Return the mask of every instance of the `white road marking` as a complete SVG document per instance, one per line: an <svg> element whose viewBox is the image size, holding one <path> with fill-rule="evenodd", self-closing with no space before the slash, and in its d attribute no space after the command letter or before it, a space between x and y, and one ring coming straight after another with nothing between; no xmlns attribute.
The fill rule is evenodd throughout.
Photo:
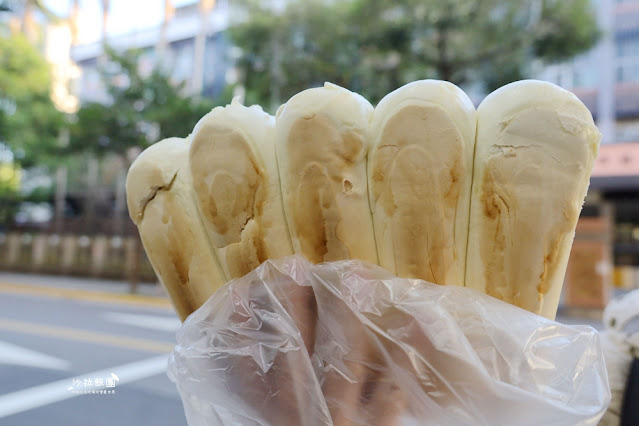
<svg viewBox="0 0 639 426"><path fill-rule="evenodd" d="M79 380L112 377L111 373L119 378L114 388L117 396L117 388L122 385L159 374L165 372L167 367L168 354L144 360L89 373L18 391L0 396L0 418L23 412L46 405L82 395L81 393L74 393L72 389L74 380ZM106 389L105 386L94 386L90 389Z"/></svg>
<svg viewBox="0 0 639 426"><path fill-rule="evenodd" d="M54 370L68 370L71 365L68 361L47 355L47 354L39 352L23 347L6 342L0 340L0 364L6 364L33 367Z"/></svg>
<svg viewBox="0 0 639 426"><path fill-rule="evenodd" d="M151 315L132 314L113 312L107 312L102 316L108 321L122 324L163 331L176 332L181 327L181 323L179 319L175 317L171 317Z"/></svg>

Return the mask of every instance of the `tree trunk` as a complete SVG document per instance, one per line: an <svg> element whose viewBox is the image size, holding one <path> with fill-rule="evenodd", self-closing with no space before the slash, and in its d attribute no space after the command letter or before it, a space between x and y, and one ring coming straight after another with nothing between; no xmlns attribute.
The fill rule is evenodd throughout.
<svg viewBox="0 0 639 426"><path fill-rule="evenodd" d="M126 183L126 170L124 166L121 166L117 173L116 184L114 223L114 234L121 236L124 234L124 226L126 199L126 191L125 187Z"/></svg>
<svg viewBox="0 0 639 426"><path fill-rule="evenodd" d="M131 252L132 257L131 262L131 266L128 272L129 290L131 294L136 294L138 291L138 287L140 271L141 253L142 248L141 247L139 234L136 232L134 239L132 241L133 248Z"/></svg>
<svg viewBox="0 0 639 426"><path fill-rule="evenodd" d="M65 205L67 186L68 171L66 166L59 166L56 172L55 208L55 233L60 235L64 233L65 213Z"/></svg>
<svg viewBox="0 0 639 426"><path fill-rule="evenodd" d="M271 60L270 78L271 82L270 87L270 106L272 111L278 110L277 109L281 103L282 72L280 64L281 62L281 47L279 41L279 29L274 32L272 39L272 48L273 56Z"/></svg>
<svg viewBox="0 0 639 426"><path fill-rule="evenodd" d="M85 229L87 234L95 234L96 216L96 197L98 189L99 163L97 159L92 155L89 159L88 163L87 180L87 188L85 204L85 210L84 214L85 220Z"/></svg>
<svg viewBox="0 0 639 426"><path fill-rule="evenodd" d="M56 180L54 204L55 214L55 233L60 234L64 233L65 211L65 207L67 188L68 171L66 165L60 165L56 171ZM58 141L60 147L66 147L69 142L69 129L65 127L60 130Z"/></svg>
<svg viewBox="0 0 639 426"><path fill-rule="evenodd" d="M453 74L453 68L449 60L448 55L448 31L443 27L439 28L437 40L437 48L438 56L437 61L435 65L438 73L438 78L445 81L451 81Z"/></svg>

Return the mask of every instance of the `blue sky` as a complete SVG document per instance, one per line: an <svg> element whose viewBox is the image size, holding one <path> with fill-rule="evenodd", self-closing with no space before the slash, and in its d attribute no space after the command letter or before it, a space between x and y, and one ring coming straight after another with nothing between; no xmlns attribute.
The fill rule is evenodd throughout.
<svg viewBox="0 0 639 426"><path fill-rule="evenodd" d="M159 25L163 17L164 9L164 0L110 0L110 14L108 26L108 31L110 35L122 34ZM80 30L84 35L84 42L95 41L100 37L102 24L100 0L79 0L82 21L80 22ZM68 16L71 0L44 0L44 4L59 15ZM197 0L173 0L174 7L195 2Z"/></svg>

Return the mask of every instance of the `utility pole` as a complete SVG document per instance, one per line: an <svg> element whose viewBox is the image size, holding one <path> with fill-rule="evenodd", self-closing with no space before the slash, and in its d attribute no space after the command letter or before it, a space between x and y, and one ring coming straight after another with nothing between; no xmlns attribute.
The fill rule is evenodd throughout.
<svg viewBox="0 0 639 426"><path fill-rule="evenodd" d="M191 83L191 94L198 96L201 94L203 86L204 68L204 60L206 52L206 40L208 35L209 29L210 14L215 5L216 1L214 0L200 0L198 6L200 13L200 28L195 38L194 55L194 60L193 73Z"/></svg>
<svg viewBox="0 0 639 426"><path fill-rule="evenodd" d="M55 178L56 183L55 188L55 196L54 203L55 215L54 232L59 235L64 234L66 196L67 192L68 174L68 170L66 165L62 164L57 167ZM73 0L66 23L69 29L70 38L69 51L77 44L78 34L79 0ZM69 103L67 99L59 103L62 105L57 105L58 109L69 115L75 112L77 108L77 101ZM70 137L69 133L69 129L66 125L60 130L59 139L59 144L61 148L68 146ZM64 79L70 78L67 69ZM73 65L67 64L66 68Z"/></svg>
<svg viewBox="0 0 639 426"><path fill-rule="evenodd" d="M96 205L97 191L99 176L99 164L98 160L94 154L89 154L87 176L87 190L86 194L85 227L86 232L90 234L95 232L96 218ZM98 59L98 65L103 65L106 61L107 30L109 13L109 6L110 0L101 0L102 8L102 33L101 40L103 48L103 52Z"/></svg>
<svg viewBox="0 0 639 426"><path fill-rule="evenodd" d="M173 17L175 13L175 9L173 5L171 0L164 0L164 16L162 24L160 30L160 34L158 42L156 46L156 64L163 66L165 65L165 61L166 53L168 49L168 34L167 36L169 22Z"/></svg>
<svg viewBox="0 0 639 426"><path fill-rule="evenodd" d="M126 189L125 191L127 168L124 160L119 163L116 178L116 187L114 213L114 234L118 236L123 236L124 232L124 226L126 199Z"/></svg>
<svg viewBox="0 0 639 426"><path fill-rule="evenodd" d="M603 36L598 48L598 65L599 80L597 98L597 125L603 135L602 139L602 143L610 143L615 142L616 137L615 132L616 110L615 91L615 77L616 63L614 36L615 38L615 25L614 2L611 0L602 0L598 2L600 20L599 25L602 31Z"/></svg>
<svg viewBox="0 0 639 426"><path fill-rule="evenodd" d="M59 165L56 171L55 203L55 233L59 235L64 234L65 212L66 197L68 177L68 171L66 165ZM68 127L64 127L60 132L59 143L61 147L67 146L69 142L69 131Z"/></svg>

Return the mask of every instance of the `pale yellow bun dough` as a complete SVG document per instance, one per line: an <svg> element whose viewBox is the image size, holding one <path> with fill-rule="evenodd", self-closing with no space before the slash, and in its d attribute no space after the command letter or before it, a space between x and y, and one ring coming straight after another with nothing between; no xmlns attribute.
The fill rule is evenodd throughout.
<svg viewBox="0 0 639 426"><path fill-rule="evenodd" d="M127 176L126 188L128 208L132 219L138 227L143 244L150 261L157 275L167 291L176 311L182 320L198 308L220 287L227 281L221 269L207 237L193 197L191 179L188 164L189 139L170 138L161 141L146 149L133 163Z"/></svg>
<svg viewBox="0 0 639 426"><path fill-rule="evenodd" d="M473 155L475 141L476 111L471 101L461 89L449 82L433 80L423 80L410 83L390 93L380 101L373 114L369 134L368 176L371 206L380 265L398 276L423 279L430 282L463 286L464 279Z"/></svg>
<svg viewBox="0 0 639 426"><path fill-rule="evenodd" d="M465 285L554 320L577 222L588 187L589 180L601 137L589 111L575 95L550 83L531 80L526 80L504 86L486 97L478 109L478 126L471 203L466 279Z"/></svg>
<svg viewBox="0 0 639 426"><path fill-rule="evenodd" d="M353 258L376 264L377 256L367 193L366 162L367 149L366 134L373 109L372 105L361 96L333 84L327 83L322 87L305 90L294 96L277 112L276 145L284 208L295 253L301 254L314 263Z"/></svg>
<svg viewBox="0 0 639 426"><path fill-rule="evenodd" d="M283 210L275 151L275 119L257 106L245 107L235 98L229 106L216 108L202 118L194 128L190 153L190 164L196 201L209 236L217 251L218 258L227 276L231 278L241 277L258 267L264 260L281 258L293 254L291 243Z"/></svg>

